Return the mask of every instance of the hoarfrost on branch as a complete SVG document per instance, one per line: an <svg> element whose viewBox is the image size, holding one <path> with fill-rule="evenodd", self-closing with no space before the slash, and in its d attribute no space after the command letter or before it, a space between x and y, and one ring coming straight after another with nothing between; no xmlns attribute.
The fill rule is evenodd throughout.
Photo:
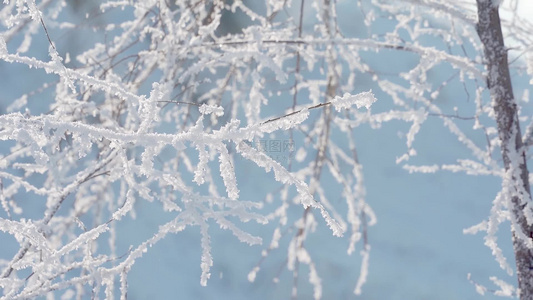
<svg viewBox="0 0 533 300"><path fill-rule="evenodd" d="M127 297L129 272L136 261L158 241L193 227L200 228L201 285L208 285L214 263L210 227L217 226L232 233L240 242L261 246L264 238L247 231L246 223L275 224L273 234L260 259L247 276L253 283L269 253L283 247L287 252L286 268L294 277L292 296L297 298L300 264L307 265L314 299L321 298L324 290L319 268L305 242L323 220L335 236L349 235L348 255L360 248L360 277L354 280L354 293L360 296L368 279L370 260L369 228L377 219L367 200L363 164L357 153L356 131L365 124L376 130L390 122L406 123L405 149L398 149L396 162L410 172L432 173L442 171L501 177L502 190L495 198L488 218L464 233L486 232L485 243L508 275L513 273L495 235L501 224L509 220L517 237L533 248L529 233L521 229L511 199L521 200L529 226L533 221L529 191L516 182L521 164L531 159L533 120L518 109L516 119L525 126L522 149L508 149L500 141L494 104L487 91L497 92L490 79L498 76L487 64L484 49L476 33L476 6L465 1L407 0L402 4L381 0L357 1L361 22L351 20L366 29L355 35L339 23L341 1L319 0L270 1L255 4L249 1L98 1L89 3L85 22L69 23L69 2L62 0L4 1L0 8L0 65L26 66L25 71L42 79L41 86L0 104L8 111L0 116L0 205L0 230L15 238L20 248L11 258L3 257L0 266L2 299L24 299L60 293L65 297ZM453 162L433 162L428 165L417 165L417 138L428 122L439 121L470 154ZM499 1L477 0L508 11L501 24L517 55L515 67L533 82L532 25ZM117 245L125 243L117 230L118 222L135 222L140 201L161 207L170 221L154 218L160 226L147 240L119 252ZM280 187L265 195L243 196L242 170L253 166L256 178L270 178ZM384 69L367 58L386 57L390 52L408 56L415 63ZM450 85L464 90L464 99L456 99L461 110L442 104ZM492 276L497 295L517 295L516 288ZM61 37L75 33L90 41L70 48ZM35 209L19 202L28 197L43 208L36 217ZM502 166L500 149L509 152L510 165ZM436 79L432 74L441 67L448 71L446 78ZM330 199L335 190L341 190L343 205ZM480 294L491 291L471 279ZM231 18L242 19L236 28L225 23ZM269 149L280 149L283 158L275 157ZM393 26L373 26L384 20ZM298 218L288 211L298 207ZM333 179L326 182L325 173Z"/></svg>

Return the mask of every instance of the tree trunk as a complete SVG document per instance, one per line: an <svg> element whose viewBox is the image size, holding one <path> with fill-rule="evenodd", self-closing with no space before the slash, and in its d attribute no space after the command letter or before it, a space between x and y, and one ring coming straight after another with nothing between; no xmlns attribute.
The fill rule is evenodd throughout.
<svg viewBox="0 0 533 300"><path fill-rule="evenodd" d="M488 71L487 82L491 97L496 118L503 160L506 171L511 172L512 185L518 193L512 197L510 210L512 214L512 231L518 281L519 295L521 299L533 299L533 251L528 247L529 239L533 237L533 227L525 215L531 213L524 210L531 210L531 193L528 179L529 175L526 162L525 149L522 140L520 126L518 120L517 107L513 94L508 62L507 51L505 47L502 33L498 7L492 0L477 0L478 14L478 23L476 27L479 36L484 48L485 63Z"/></svg>

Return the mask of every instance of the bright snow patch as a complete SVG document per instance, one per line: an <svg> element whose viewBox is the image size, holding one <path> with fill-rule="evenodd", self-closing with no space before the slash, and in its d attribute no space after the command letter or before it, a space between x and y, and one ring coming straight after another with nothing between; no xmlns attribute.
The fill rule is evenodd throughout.
<svg viewBox="0 0 533 300"><path fill-rule="evenodd" d="M356 95L348 94L350 93L345 93L342 97L336 96L331 102L334 106L337 111L341 111L343 109L351 108L354 104L358 108L364 107L369 109L372 104L376 101L376 99L371 91L367 92L363 92Z"/></svg>

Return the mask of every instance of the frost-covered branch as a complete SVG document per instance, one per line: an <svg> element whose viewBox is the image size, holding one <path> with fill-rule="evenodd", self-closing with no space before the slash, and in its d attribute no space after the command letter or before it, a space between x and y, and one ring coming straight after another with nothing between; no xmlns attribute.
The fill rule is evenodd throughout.
<svg viewBox="0 0 533 300"><path fill-rule="evenodd" d="M263 2L211 0L179 1L77 1L79 13L68 9L73 4L63 0L4 1L0 8L0 63L28 77L35 76L36 87L0 96L0 229L19 243L19 249L0 260L2 299L21 299L56 294L63 290L65 297L127 298L128 274L138 259L171 233L185 235L192 226L199 229L200 285L208 285L218 248L212 237L215 227L230 231L240 242L258 246L266 237L253 231L246 223L274 224L271 240L247 278L253 281L273 252L282 249L287 259L281 269L288 269L293 278L292 297L298 297L301 270L307 269L314 298L326 297L321 267L308 245L321 221L336 236L348 235L347 253L360 252L360 278L353 278L354 294L364 294L364 283L370 279L371 226L378 220L366 198L375 187L365 187L365 157L359 157L357 132L399 124L398 135L404 142L401 149L393 149L397 162L410 172L430 173L444 171L501 177L503 189L495 196L489 218L466 232L486 231L485 242L505 272L511 270L495 232L505 220L512 224L516 244L522 242L524 251L530 252L532 219L526 163L532 139L531 118L511 93L509 65L531 77L533 63L524 65L520 55L509 64L503 38L510 40L518 53L530 61L532 24L512 13L498 25L494 20L500 3L478 0L479 7L463 1L407 0L398 3L384 0L358 1L360 16L343 22L336 0L275 0ZM450 133L465 151L453 161L436 161L419 166L416 154L427 149L417 142L437 123ZM158 225L133 244L118 228L144 220ZM264 195L251 192L244 175L273 188ZM161 211L159 215L147 215L137 208L143 203ZM501 281L494 280L502 291L512 290ZM499 36L488 35L501 26L503 30ZM521 137L519 123L525 123L526 131ZM355 19L362 19L355 31ZM19 199L31 199L31 205Z"/></svg>

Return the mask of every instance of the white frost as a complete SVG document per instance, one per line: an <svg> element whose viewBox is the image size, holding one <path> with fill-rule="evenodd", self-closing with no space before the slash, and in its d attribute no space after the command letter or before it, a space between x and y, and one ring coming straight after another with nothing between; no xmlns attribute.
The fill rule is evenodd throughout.
<svg viewBox="0 0 533 300"><path fill-rule="evenodd" d="M200 113L205 115L208 114L213 114L219 117L223 115L224 115L224 110L221 106L205 104L202 104L199 109Z"/></svg>
<svg viewBox="0 0 533 300"><path fill-rule="evenodd" d="M331 102L334 106L337 111L341 111L341 110L349 108L355 105L358 108L364 107L368 109L370 108L372 104L376 101L376 99L371 91L363 92L356 95L348 94L350 93L345 93L342 97L338 96L331 100Z"/></svg>

